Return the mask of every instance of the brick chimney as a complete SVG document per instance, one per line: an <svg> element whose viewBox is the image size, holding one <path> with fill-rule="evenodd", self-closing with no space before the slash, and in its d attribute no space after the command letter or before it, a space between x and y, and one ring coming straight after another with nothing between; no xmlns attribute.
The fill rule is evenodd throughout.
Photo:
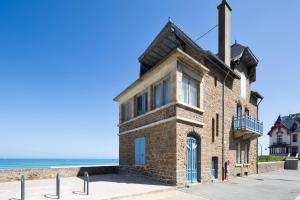
<svg viewBox="0 0 300 200"><path fill-rule="evenodd" d="M219 12L219 21L218 28L219 26L218 37L218 51L219 58L223 61L230 67L231 59L231 12L232 10L230 6L226 0L222 0L222 3L217 7Z"/></svg>

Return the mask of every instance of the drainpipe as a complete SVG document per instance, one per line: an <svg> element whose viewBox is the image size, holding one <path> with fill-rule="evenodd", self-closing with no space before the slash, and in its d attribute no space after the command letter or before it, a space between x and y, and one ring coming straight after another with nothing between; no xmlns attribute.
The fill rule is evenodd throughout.
<svg viewBox="0 0 300 200"><path fill-rule="evenodd" d="M225 96L225 87L226 81L230 71L228 71L224 79L223 83L222 100L222 179L224 182L225 178L225 168L224 164L225 160L225 149L224 138L225 130L224 132L225 126Z"/></svg>
<svg viewBox="0 0 300 200"><path fill-rule="evenodd" d="M258 147L259 143L258 142L258 138L256 139L257 145L257 156L256 163L256 167L257 175L259 173L258 168ZM259 104L262 102L263 98L261 98L256 107L257 107L257 120L259 120ZM262 149L261 150L262 152Z"/></svg>

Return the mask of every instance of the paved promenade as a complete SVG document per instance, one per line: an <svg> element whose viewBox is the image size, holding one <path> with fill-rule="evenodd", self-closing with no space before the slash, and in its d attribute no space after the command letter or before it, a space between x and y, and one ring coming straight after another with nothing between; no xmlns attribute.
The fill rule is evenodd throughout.
<svg viewBox="0 0 300 200"><path fill-rule="evenodd" d="M219 182L211 184L200 184L187 188L177 189L174 187L164 185L156 181L139 178L130 177L116 174L108 175L92 176L90 186L90 196L82 195L83 187L83 180L79 178L61 178L61 200L91 200L110 199L133 200L206 200L255 200L259 199L270 200L300 200L300 170L283 170L274 172L232 179L228 182ZM47 180L35 180L26 182L26 199L32 200L55 199L55 179L49 179ZM0 200L16 200L20 198L20 182L8 182L6 183L0 183Z"/></svg>
<svg viewBox="0 0 300 200"><path fill-rule="evenodd" d="M259 174L253 175L247 177L235 178L228 182L220 182L212 184L201 184L188 188L182 189L181 191L198 196L205 200L209 199L210 200L263 200L300 200L300 170L282 170L263 174Z"/></svg>
<svg viewBox="0 0 300 200"><path fill-rule="evenodd" d="M164 185L159 182L140 178L130 177L117 174L113 174L109 175L105 175L95 176L90 177L90 194L89 196L82 194L83 190L83 179L74 177L68 178L61 178L61 200L93 200L108 199L135 195L158 191L174 189L174 187ZM34 180L26 181L26 200L35 200L52 199L56 199L55 194L55 179L48 179L46 180ZM15 200L20 199L20 182L7 182L5 183L0 183L0 200Z"/></svg>

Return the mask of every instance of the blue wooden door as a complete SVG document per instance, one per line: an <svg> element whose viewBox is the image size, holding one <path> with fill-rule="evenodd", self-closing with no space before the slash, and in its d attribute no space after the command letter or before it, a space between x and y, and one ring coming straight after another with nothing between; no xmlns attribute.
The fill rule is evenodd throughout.
<svg viewBox="0 0 300 200"><path fill-rule="evenodd" d="M193 183L197 182L197 181L198 173L197 175L198 169L198 154L197 156L198 150L198 146L197 141L196 139L192 137L188 137L187 140L187 165L186 178L189 183Z"/></svg>
<svg viewBox="0 0 300 200"><path fill-rule="evenodd" d="M215 158L212 158L212 167L211 172L213 177L216 178L217 178L217 158L213 157Z"/></svg>

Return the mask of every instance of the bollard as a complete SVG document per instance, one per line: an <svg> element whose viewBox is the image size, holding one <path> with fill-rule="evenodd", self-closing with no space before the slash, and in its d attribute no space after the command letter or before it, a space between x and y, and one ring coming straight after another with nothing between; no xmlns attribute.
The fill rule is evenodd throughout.
<svg viewBox="0 0 300 200"><path fill-rule="evenodd" d="M21 177L21 200L25 200L25 178L23 174Z"/></svg>
<svg viewBox="0 0 300 200"><path fill-rule="evenodd" d="M57 174L56 179L56 195L59 200L60 198L60 178L59 174Z"/></svg>
<svg viewBox="0 0 300 200"><path fill-rule="evenodd" d="M89 177L88 172L85 172L84 175L84 193L88 195L89 195Z"/></svg>

